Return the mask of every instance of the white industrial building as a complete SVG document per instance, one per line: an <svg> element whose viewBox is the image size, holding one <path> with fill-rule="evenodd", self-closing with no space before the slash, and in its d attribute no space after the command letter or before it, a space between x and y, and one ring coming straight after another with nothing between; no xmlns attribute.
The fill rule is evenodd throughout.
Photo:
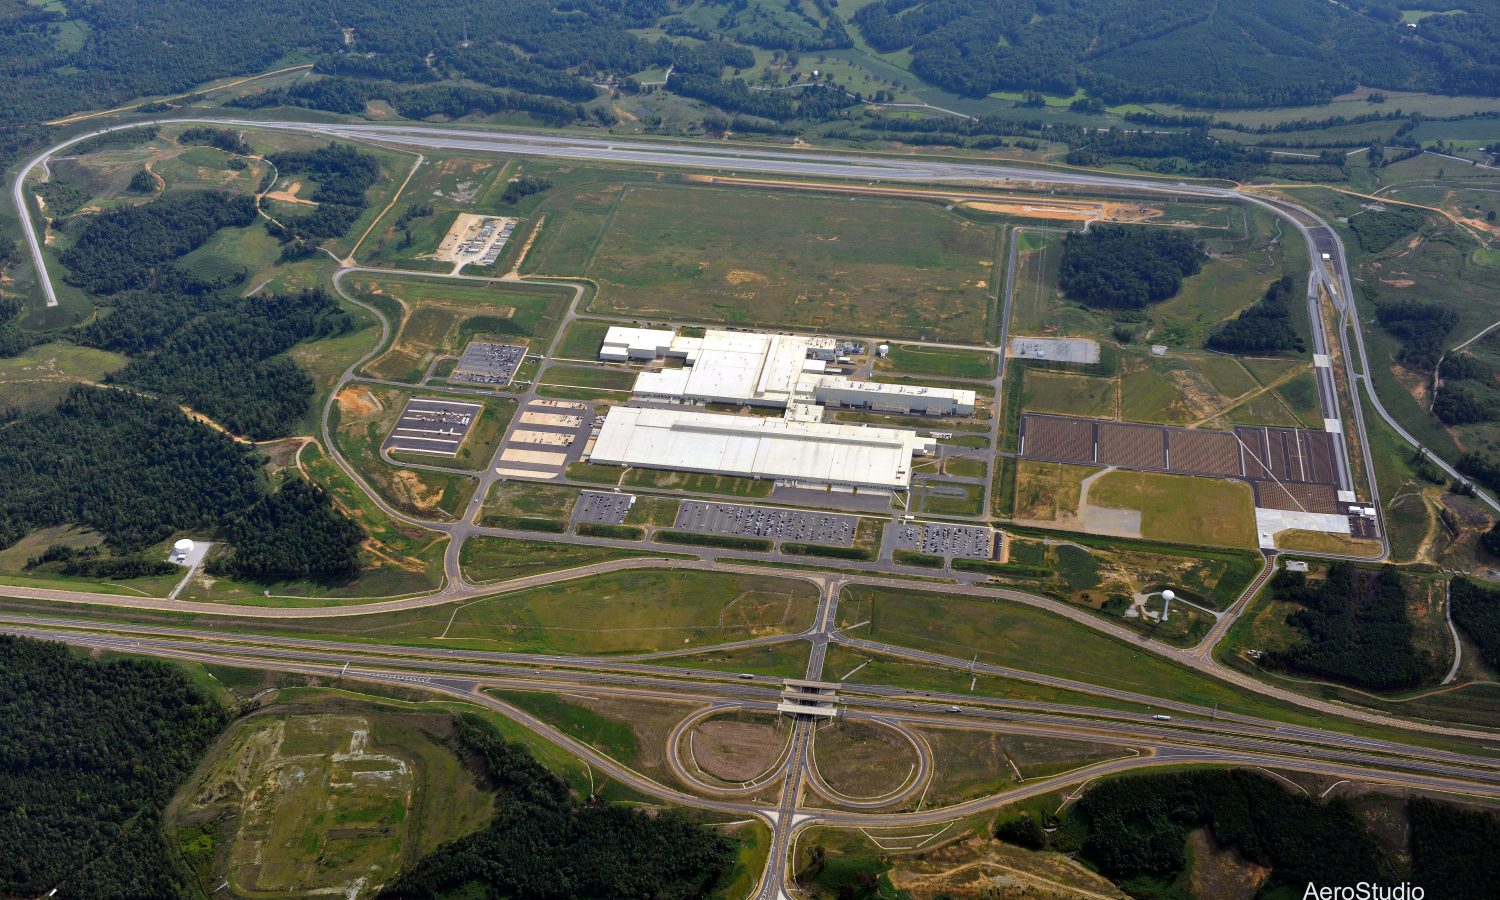
<svg viewBox="0 0 1500 900"><path fill-rule="evenodd" d="M936 451L936 441L907 430L774 418L709 413L686 408L614 407L607 414L590 456L595 463L774 479L787 484L887 490L909 488L913 455L931 454Z"/></svg>
<svg viewBox="0 0 1500 900"><path fill-rule="evenodd" d="M707 330L702 338L680 337L671 331L610 327L600 349L600 359L611 361L666 359L681 361L683 365L645 372L637 377L633 393L639 398L681 403L718 403L789 408L800 405L834 405L900 414L972 415L976 399L975 391L859 381L827 372L827 363L837 360L838 346L833 338ZM792 417L803 421L810 411L792 412Z"/></svg>

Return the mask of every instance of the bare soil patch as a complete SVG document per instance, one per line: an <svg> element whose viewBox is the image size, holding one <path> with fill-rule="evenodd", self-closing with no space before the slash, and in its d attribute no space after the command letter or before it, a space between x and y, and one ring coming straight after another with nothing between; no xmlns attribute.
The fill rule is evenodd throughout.
<svg viewBox="0 0 1500 900"><path fill-rule="evenodd" d="M722 717L701 722L690 731L692 758L705 773L730 783L740 783L751 781L768 771L779 758L786 742L786 737L769 717L758 717L754 721L740 718Z"/></svg>

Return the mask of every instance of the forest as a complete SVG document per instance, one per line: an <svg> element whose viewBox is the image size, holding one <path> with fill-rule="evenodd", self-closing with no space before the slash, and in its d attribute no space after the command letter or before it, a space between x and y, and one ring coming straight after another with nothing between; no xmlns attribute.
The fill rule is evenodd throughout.
<svg viewBox="0 0 1500 900"><path fill-rule="evenodd" d="M1183 278L1197 274L1208 259L1200 244L1188 235L1170 229L1117 225L1097 225L1084 232L1067 234L1060 264L1060 284L1066 296L1087 306L1133 310L1168 299L1180 291Z"/></svg>
<svg viewBox="0 0 1500 900"><path fill-rule="evenodd" d="M1500 94L1500 11L1490 4L1462 5L1459 14L1429 17L1415 36L1402 24L1399 8L1379 2L1328 4L1305 0L1271 0L1250 4L1206 4L1186 0L881 0L859 9L852 21L873 48L887 53L909 48L912 71L932 84L968 96L1029 88L1069 94L1082 87L1108 103L1164 101L1197 106L1236 107L1320 104L1360 84L1396 90Z"/></svg>
<svg viewBox="0 0 1500 900"><path fill-rule="evenodd" d="M172 794L228 723L228 712L194 686L180 668L165 662L134 659L106 661L75 654L64 645L0 635L0 846L0 895L40 897L55 889L57 898L139 897L164 898L194 895L193 876L184 870L162 832L161 815Z"/></svg>
<svg viewBox="0 0 1500 900"><path fill-rule="evenodd" d="M359 552L366 535L361 527L338 510L322 487L299 477L291 477L275 492L264 495L247 510L230 514L223 530L233 549L228 555L215 557L206 565L209 574L232 575L255 581L275 581L309 579L327 582L344 581L356 575L360 568Z"/></svg>
<svg viewBox="0 0 1500 900"><path fill-rule="evenodd" d="M480 768L489 788L497 794L495 817L485 829L443 846L401 874L379 894L385 898L485 897L510 900L569 900L580 897L649 898L653 900L692 900L709 896L732 869L734 849L728 838L671 810L653 814L619 804L583 804L574 799L563 782L537 762L523 747L505 742L483 719L467 714L461 717L455 742Z"/></svg>
<svg viewBox="0 0 1500 900"><path fill-rule="evenodd" d="M1452 580L1449 585L1452 618L1456 624L1478 648L1486 665L1500 669L1500 590L1473 581L1463 576Z"/></svg>
<svg viewBox="0 0 1500 900"><path fill-rule="evenodd" d="M254 198L246 194L234 195L214 190L167 196L140 205L126 206L89 217L76 243L62 254L60 260L69 270L64 279L92 293L108 295L122 291L181 284L185 278L169 264L202 245L220 228L249 226L256 218Z"/></svg>
<svg viewBox="0 0 1500 900"><path fill-rule="evenodd" d="M1264 773L1242 769L1190 771L1130 776L1103 781L1083 795L1051 835L1022 820L1007 820L996 836L1026 847L1040 836L1042 846L1062 852L1076 852L1135 897L1180 897L1173 885L1188 864L1187 836L1194 828L1207 827L1215 843L1271 871L1256 896L1301 896L1306 884L1353 885L1362 881L1386 883L1405 880L1425 888L1426 896L1472 900L1493 896L1493 887L1500 879L1500 858L1490 850L1500 835L1500 818L1493 813L1415 795L1404 806L1409 829L1405 854L1381 848L1365 821L1340 797L1325 801L1291 791Z"/></svg>
<svg viewBox="0 0 1500 900"><path fill-rule="evenodd" d="M1334 562L1322 580L1310 580L1305 573L1281 570L1271 583L1274 598L1300 606L1286 621L1303 633L1305 640L1291 647L1265 652L1261 662L1268 667L1295 671L1373 690L1394 690L1413 687L1434 673L1435 663L1427 651L1418 651L1413 642L1413 627L1407 612L1407 581L1394 566L1385 566L1377 574L1357 569L1345 562Z"/></svg>
<svg viewBox="0 0 1500 900"><path fill-rule="evenodd" d="M366 191L380 178L380 168L376 157L348 146L330 142L326 147L305 151L283 151L267 157L281 176L302 175L313 181L318 187L307 199L316 203L318 207L310 214L294 216L284 215L270 229L272 234L284 242L299 241L314 246L324 239L344 236L366 207Z"/></svg>
<svg viewBox="0 0 1500 900"><path fill-rule="evenodd" d="M1297 284L1289 273L1271 284L1259 301L1239 314L1235 319L1225 322L1211 333L1204 343L1207 348L1221 352L1246 355L1305 350L1305 344L1291 323L1292 302L1297 293Z"/></svg>
<svg viewBox="0 0 1500 900"><path fill-rule="evenodd" d="M317 288L289 294L257 294L250 297L190 295L169 298L159 294L132 294L126 304L117 303L109 316L78 331L79 342L130 354L135 357L127 366L109 377L109 382L132 385L184 403L220 423L234 433L260 440L282 437L307 410L314 393L313 381L294 361L283 354L298 343L341 334L350 328L350 318L330 295Z"/></svg>

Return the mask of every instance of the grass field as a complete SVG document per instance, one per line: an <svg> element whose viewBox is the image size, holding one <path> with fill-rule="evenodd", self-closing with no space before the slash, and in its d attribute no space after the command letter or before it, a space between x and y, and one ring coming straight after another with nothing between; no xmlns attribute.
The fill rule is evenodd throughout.
<svg viewBox="0 0 1500 900"><path fill-rule="evenodd" d="M994 227L969 222L932 204L899 200L833 197L807 193L656 185L627 187L611 202L583 273L601 285L592 305L595 310L748 326L762 325L825 329L857 322L868 332L973 342L988 332L997 237Z"/></svg>
<svg viewBox="0 0 1500 900"><path fill-rule="evenodd" d="M1242 482L1189 476L1118 470L1103 475L1090 488L1088 500L1089 505L1141 511L1141 537L1173 543L1248 548L1256 546L1254 503L1250 487Z"/></svg>
<svg viewBox="0 0 1500 900"><path fill-rule="evenodd" d="M937 652L964 659L975 657L984 662L1207 706L1220 703L1222 709L1310 721L1312 717L1284 710L1090 629L1040 610L1010 602L862 587L846 588L838 612L841 628L869 619L869 624L853 633L866 639Z"/></svg>
<svg viewBox="0 0 1500 900"><path fill-rule="evenodd" d="M597 358L600 347L611 323L598 320L576 319L568 324L554 353L555 359L593 360Z"/></svg>
<svg viewBox="0 0 1500 900"><path fill-rule="evenodd" d="M466 541L460 552L460 562L465 579L477 583L508 580L533 574L569 569L604 561L642 556L668 556L672 554L638 552L630 550L546 541L528 541L510 538L475 536Z"/></svg>
<svg viewBox="0 0 1500 900"><path fill-rule="evenodd" d="M595 576L463 604L453 611L442 640L456 646L584 654L647 652L719 643L758 635L795 633L810 626L817 599L816 591L804 583L768 576L733 575L704 571L634 571Z"/></svg>
<svg viewBox="0 0 1500 900"><path fill-rule="evenodd" d="M0 359L0 392L6 405L18 408L52 406L77 384L101 381L109 374L122 368L129 360L121 354L78 346L61 340L34 346L13 357Z"/></svg>
<svg viewBox="0 0 1500 900"><path fill-rule="evenodd" d="M929 515L966 517L977 516L983 512L984 489L982 485L936 480L923 480L914 482L911 491L913 508Z"/></svg>
<svg viewBox="0 0 1500 900"><path fill-rule="evenodd" d="M504 343L523 344L535 349L545 347L556 329L570 294L569 290L532 285L522 286L476 281L456 281L363 273L345 280L345 287L355 296L393 301L402 312L391 348L364 367L373 378L416 382L440 354L457 355L472 338L485 338Z"/></svg>
<svg viewBox="0 0 1500 900"><path fill-rule="evenodd" d="M171 807L170 829L208 891L226 881L237 894L271 898L298 897L327 892L355 895L368 880L383 880L438 846L481 827L491 815L492 797L478 789L474 776L442 741L452 724L449 716L410 714L379 705L325 703L274 707L236 724L215 745Z"/></svg>
<svg viewBox="0 0 1500 900"><path fill-rule="evenodd" d="M744 477L637 468L626 470L623 478L620 482L623 486L754 498L769 496L773 485L771 481ZM568 471L569 477L578 478L571 466ZM598 469L612 469L613 467L594 466Z"/></svg>
<svg viewBox="0 0 1500 900"><path fill-rule="evenodd" d="M881 796L897 789L909 779L916 761L913 748L901 735L890 729L861 722L835 721L816 730L813 741L813 758L819 772L830 787L841 794L858 799Z"/></svg>
<svg viewBox="0 0 1500 900"><path fill-rule="evenodd" d="M493 486L481 509L481 523L487 527L526 528L526 522L550 523L559 526L558 531L565 529L580 491L571 487L520 482L497 482ZM544 530L540 528L531 528L527 530Z"/></svg>
<svg viewBox="0 0 1500 900"><path fill-rule="evenodd" d="M577 366L549 365L538 378L538 384L584 387L628 393L634 384L638 372L628 369L601 366Z"/></svg>
<svg viewBox="0 0 1500 900"><path fill-rule="evenodd" d="M992 352L960 350L911 344L896 344L891 346L889 355L883 359L877 359L875 366L876 371L955 378L991 379L996 375L997 357Z"/></svg>
<svg viewBox="0 0 1500 900"><path fill-rule="evenodd" d="M1017 367L1014 377L1023 378L1022 403L1026 411L1098 418L1116 418L1119 384L1117 378L1068 374Z"/></svg>

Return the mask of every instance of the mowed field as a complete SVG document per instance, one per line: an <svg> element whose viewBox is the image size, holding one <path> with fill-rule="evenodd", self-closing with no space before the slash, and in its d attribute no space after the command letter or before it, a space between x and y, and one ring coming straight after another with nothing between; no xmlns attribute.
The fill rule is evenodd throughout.
<svg viewBox="0 0 1500 900"><path fill-rule="evenodd" d="M455 609L442 635L445 645L584 654L647 652L718 643L762 635L795 633L810 626L818 593L806 583L769 576L736 575L703 571L629 571L592 577L468 603Z"/></svg>
<svg viewBox="0 0 1500 900"><path fill-rule="evenodd" d="M1106 470L1081 466L1023 460L1017 464L1015 518L1019 522L1082 532L1206 546L1242 548L1256 546L1253 494L1248 484L1224 479L1126 470Z"/></svg>
<svg viewBox="0 0 1500 900"><path fill-rule="evenodd" d="M596 311L748 326L781 326L811 329L858 326L861 332L958 341L982 341L989 328L998 237L995 227L971 222L924 202L696 186L632 185L618 191L583 273L601 286L592 308ZM553 237L547 246L588 244L585 234L573 238ZM590 216L577 227L599 226L600 217Z"/></svg>

